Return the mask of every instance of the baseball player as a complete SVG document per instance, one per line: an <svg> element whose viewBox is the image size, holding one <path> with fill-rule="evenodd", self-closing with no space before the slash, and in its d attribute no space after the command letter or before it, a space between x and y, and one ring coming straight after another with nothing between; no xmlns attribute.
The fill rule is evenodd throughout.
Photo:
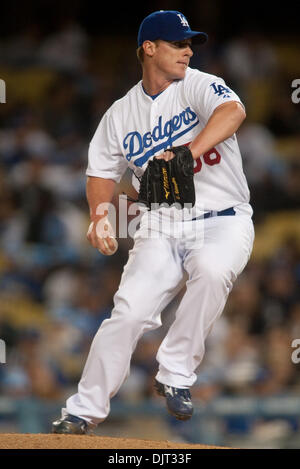
<svg viewBox="0 0 300 469"><path fill-rule="evenodd" d="M161 207L157 210L145 210L141 218L140 226L134 236L134 244L123 272L119 287L114 297L114 306L110 318L104 321L93 340L78 388L78 392L68 398L60 419L53 423L53 433L84 434L104 420L110 412L110 400L118 391L129 373L131 356L140 337L146 332L161 327L161 313L182 287L182 280L187 274L186 291L176 312L176 316L157 353L159 367L154 384L158 394L165 397L168 411L178 419L187 420L192 416L193 408L189 388L196 382L196 373L205 353L205 340L216 320L221 314L237 276L242 272L249 259L252 250L254 235L248 186L243 172L241 156L235 133L245 118L245 109L238 96L220 78L189 67L193 44L206 42L206 33L191 30L185 15L177 11L157 11L146 17L141 23L138 34L138 56L142 65L142 79L125 96L114 103L104 115L90 143L87 173L87 197L90 209L91 224L87 236L90 243L104 254L111 255L117 248L117 242L107 217L99 208L111 201L115 187L128 167L133 170L133 186L139 191L139 178L153 158L171 160L175 156L170 147L186 145L194 158L194 179L196 202L192 208L182 209ZM180 237L174 235L174 228L184 227ZM170 223L151 224L159 219ZM164 236L151 236L155 230Z"/></svg>

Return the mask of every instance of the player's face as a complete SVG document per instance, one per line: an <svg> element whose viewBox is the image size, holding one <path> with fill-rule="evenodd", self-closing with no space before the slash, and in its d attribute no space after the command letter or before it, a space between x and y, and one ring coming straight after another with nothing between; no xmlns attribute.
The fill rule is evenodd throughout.
<svg viewBox="0 0 300 469"><path fill-rule="evenodd" d="M156 42L156 47L154 57L154 62L156 66L157 70L165 74L167 78L172 80L179 79L183 79L185 75L190 59L193 54L191 47L192 39L185 39L187 40L169 42L160 40Z"/></svg>

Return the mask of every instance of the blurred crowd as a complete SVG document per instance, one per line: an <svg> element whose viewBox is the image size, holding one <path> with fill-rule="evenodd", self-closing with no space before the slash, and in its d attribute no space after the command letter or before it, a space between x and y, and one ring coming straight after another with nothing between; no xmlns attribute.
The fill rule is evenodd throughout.
<svg viewBox="0 0 300 469"><path fill-rule="evenodd" d="M49 401L61 401L76 387L93 337L102 321L108 318L132 240L120 239L120 249L113 257L105 257L87 245L86 234L89 221L85 189L88 144L105 110L141 78L135 52L135 38L111 37L91 38L77 22L65 20L56 31L44 36L37 25L30 25L21 32L0 41L0 77L6 81L7 92L6 103L0 106L0 335L7 345L6 365L0 365L0 388L2 396L10 396L17 399L27 397ZM270 40L258 32L247 31L223 44L214 37L193 55L192 66L224 78L245 103L248 117L237 134L250 188L258 246L231 294L224 313L213 329L207 341L207 353L192 395L206 402L219 395L243 395L270 396L300 392L299 365L292 362L292 340L300 337L300 302L299 291L300 269L299 217L300 173L300 120L299 105L291 102L291 82L296 77L293 67L300 63L292 53L295 44ZM144 336L138 345L132 360L132 374L121 390L119 398L154 398L152 385L157 366L155 355L184 290L163 314L163 328ZM130 192L129 179L126 174L117 190ZM288 62L286 50L291 51Z"/></svg>

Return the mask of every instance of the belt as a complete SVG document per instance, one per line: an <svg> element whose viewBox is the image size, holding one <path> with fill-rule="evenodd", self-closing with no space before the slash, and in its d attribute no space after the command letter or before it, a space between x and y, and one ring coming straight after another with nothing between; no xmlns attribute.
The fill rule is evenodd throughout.
<svg viewBox="0 0 300 469"><path fill-rule="evenodd" d="M192 221L202 219L204 219L217 216L233 216L235 215L235 211L233 207L220 211L210 211L198 217L192 219Z"/></svg>

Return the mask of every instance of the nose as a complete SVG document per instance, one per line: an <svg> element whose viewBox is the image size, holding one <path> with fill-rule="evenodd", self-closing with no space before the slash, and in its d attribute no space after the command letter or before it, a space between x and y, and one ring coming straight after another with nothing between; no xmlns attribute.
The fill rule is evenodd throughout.
<svg viewBox="0 0 300 469"><path fill-rule="evenodd" d="M190 56L188 57L192 57L194 52L193 53L192 46L191 44L188 44L186 48L185 55Z"/></svg>

